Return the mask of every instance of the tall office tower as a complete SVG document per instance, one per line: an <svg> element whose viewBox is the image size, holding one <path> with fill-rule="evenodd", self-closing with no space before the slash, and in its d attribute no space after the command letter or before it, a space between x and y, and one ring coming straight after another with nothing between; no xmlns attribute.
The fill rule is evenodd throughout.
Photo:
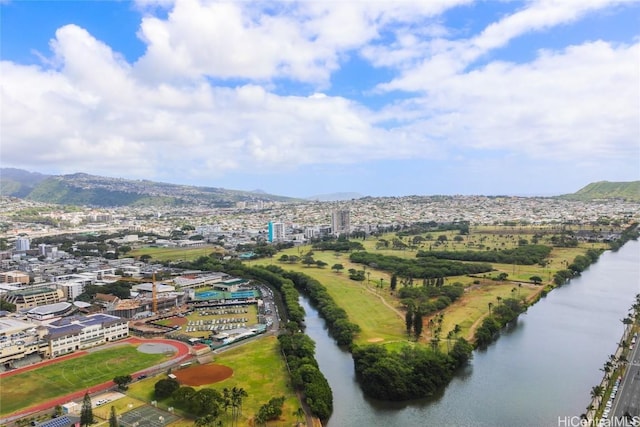
<svg viewBox="0 0 640 427"><path fill-rule="evenodd" d="M15 251L20 252L25 252L29 250L30 250L30 240L27 238L20 237L16 239L15 244Z"/></svg>
<svg viewBox="0 0 640 427"><path fill-rule="evenodd" d="M334 210L331 217L332 233L337 236L350 234L350 210Z"/></svg>
<svg viewBox="0 0 640 427"><path fill-rule="evenodd" d="M270 242L285 241L285 231L284 224L282 223L268 222L268 241Z"/></svg>

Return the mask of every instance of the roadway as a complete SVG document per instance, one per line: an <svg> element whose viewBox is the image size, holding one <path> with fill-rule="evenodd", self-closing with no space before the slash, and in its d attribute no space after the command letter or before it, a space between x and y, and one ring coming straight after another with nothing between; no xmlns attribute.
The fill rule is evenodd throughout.
<svg viewBox="0 0 640 427"><path fill-rule="evenodd" d="M636 343L628 358L628 364L626 372L620 384L616 397L613 402L609 419L613 418L622 419L627 413L640 423L640 343Z"/></svg>

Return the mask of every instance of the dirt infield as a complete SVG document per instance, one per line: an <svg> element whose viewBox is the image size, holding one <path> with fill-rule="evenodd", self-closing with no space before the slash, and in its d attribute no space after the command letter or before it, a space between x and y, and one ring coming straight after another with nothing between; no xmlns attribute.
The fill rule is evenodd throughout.
<svg viewBox="0 0 640 427"><path fill-rule="evenodd" d="M206 365L198 365L175 371L173 373L181 383L190 386L199 386L218 382L223 380L232 376L233 370L229 367L223 365L213 364Z"/></svg>

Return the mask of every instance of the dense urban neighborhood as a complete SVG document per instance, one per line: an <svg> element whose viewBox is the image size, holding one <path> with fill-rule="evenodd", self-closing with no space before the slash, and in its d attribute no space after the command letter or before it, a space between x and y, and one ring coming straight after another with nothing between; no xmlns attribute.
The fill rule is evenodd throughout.
<svg viewBox="0 0 640 427"><path fill-rule="evenodd" d="M350 265L348 279L365 284L373 294L371 272L377 288L389 287L391 299L397 286L400 300L389 300L406 320L407 335L415 341L425 340L435 351L462 332L479 345L493 341L496 332L485 320L504 326L544 293L584 270L605 248L620 245L637 234L640 211L637 202L615 199L585 201L555 198L495 196L412 196L385 198L364 198L332 202L302 201L239 201L232 207L189 206L179 207L103 207L56 205L3 196L0 215L0 371L7 375L77 353L128 341L130 337L171 339L188 345L189 358L176 358L158 365L177 369L214 362L217 352L257 337L276 334L303 320L287 285L275 276L281 274L300 290L305 289L314 297L313 280L273 265L329 267L335 276ZM455 326L445 341L440 337L445 309L465 293L470 293L483 283L511 283L511 293L488 305L488 318L471 329ZM363 362L372 363L375 346L353 351L358 377L366 394L388 400L410 399L368 378ZM352 346L360 328L345 317L341 327L328 325L338 344ZM557 260L552 278L551 246L562 248L585 247L587 257ZM471 355L464 339L447 351L451 366L463 366ZM426 260L441 256L437 269L401 263L389 253L400 253ZM19 404L16 411L2 412L6 422L18 422L28 415L42 412ZM326 421L331 409L314 407L310 399L300 403L302 412ZM452 259L508 263L506 269L471 263L454 265ZM471 282L444 284L446 277L466 274ZM139 381L163 371L152 367L135 374ZM542 266L539 275L518 271L535 262ZM420 280L431 298L424 301L413 284ZM64 407L71 426L80 407ZM292 370L296 366L284 342L280 343ZM365 252L364 241L382 252L379 256ZM450 372L435 383L440 388L449 381ZM333 258L345 260L331 265L327 256L333 252ZM265 269L253 267L263 260L271 265ZM97 408L113 398L99 397ZM314 257L312 249L328 255ZM313 392L301 385L303 395ZM347 260L338 254L351 253Z"/></svg>

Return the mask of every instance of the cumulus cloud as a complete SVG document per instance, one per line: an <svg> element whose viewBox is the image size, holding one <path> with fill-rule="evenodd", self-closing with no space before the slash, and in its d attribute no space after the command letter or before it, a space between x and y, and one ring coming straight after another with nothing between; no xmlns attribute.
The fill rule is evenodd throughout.
<svg viewBox="0 0 640 427"><path fill-rule="evenodd" d="M166 20L151 15L144 17L138 36L148 45L146 53L135 66L141 74L158 79L193 77L204 75L220 78L242 78L266 81L277 78L288 78L321 86L326 84L331 74L339 68L342 56L378 38L380 29L399 23L424 23L425 19L470 0L455 0L432 2L265 2L259 3L177 0Z"/></svg>
<svg viewBox="0 0 640 427"><path fill-rule="evenodd" d="M466 2L345 2L265 3L256 9L255 3L178 0L174 2L139 0L138 5L148 11L158 5L172 7L166 18L145 14L138 35L148 44L145 54L133 64L82 28L70 24L59 29L51 43L54 65L25 66L7 61L1 62L2 162L46 170L46 165L55 163L66 172L82 171L131 177L221 176L230 171L277 171L330 162L347 164L380 159L448 159L468 150L499 150L538 159L618 159L638 155L640 97L638 91L640 45L590 41L556 50L540 51L530 63L491 61L481 67L467 68L481 55L528 31L535 31L575 20L608 2L532 2L468 39L447 39L448 31L437 19L443 11ZM361 55L376 66L394 69L398 76L378 88L384 91L405 90L415 94L374 110L347 97L326 95L331 76L349 55ZM276 78L312 84L314 92L284 95L273 92L270 82ZM229 78L237 83L220 83Z"/></svg>
<svg viewBox="0 0 640 427"><path fill-rule="evenodd" d="M625 157L637 152L640 129L637 116L640 106L638 87L640 44L615 46L599 41L570 47L560 52L541 52L535 62L524 64L494 62L468 73L451 76L429 91L429 96L416 98L383 112L379 120L406 115L407 128L418 128L421 133L448 141L452 146L478 149L509 150L522 153L534 158L561 159Z"/></svg>

